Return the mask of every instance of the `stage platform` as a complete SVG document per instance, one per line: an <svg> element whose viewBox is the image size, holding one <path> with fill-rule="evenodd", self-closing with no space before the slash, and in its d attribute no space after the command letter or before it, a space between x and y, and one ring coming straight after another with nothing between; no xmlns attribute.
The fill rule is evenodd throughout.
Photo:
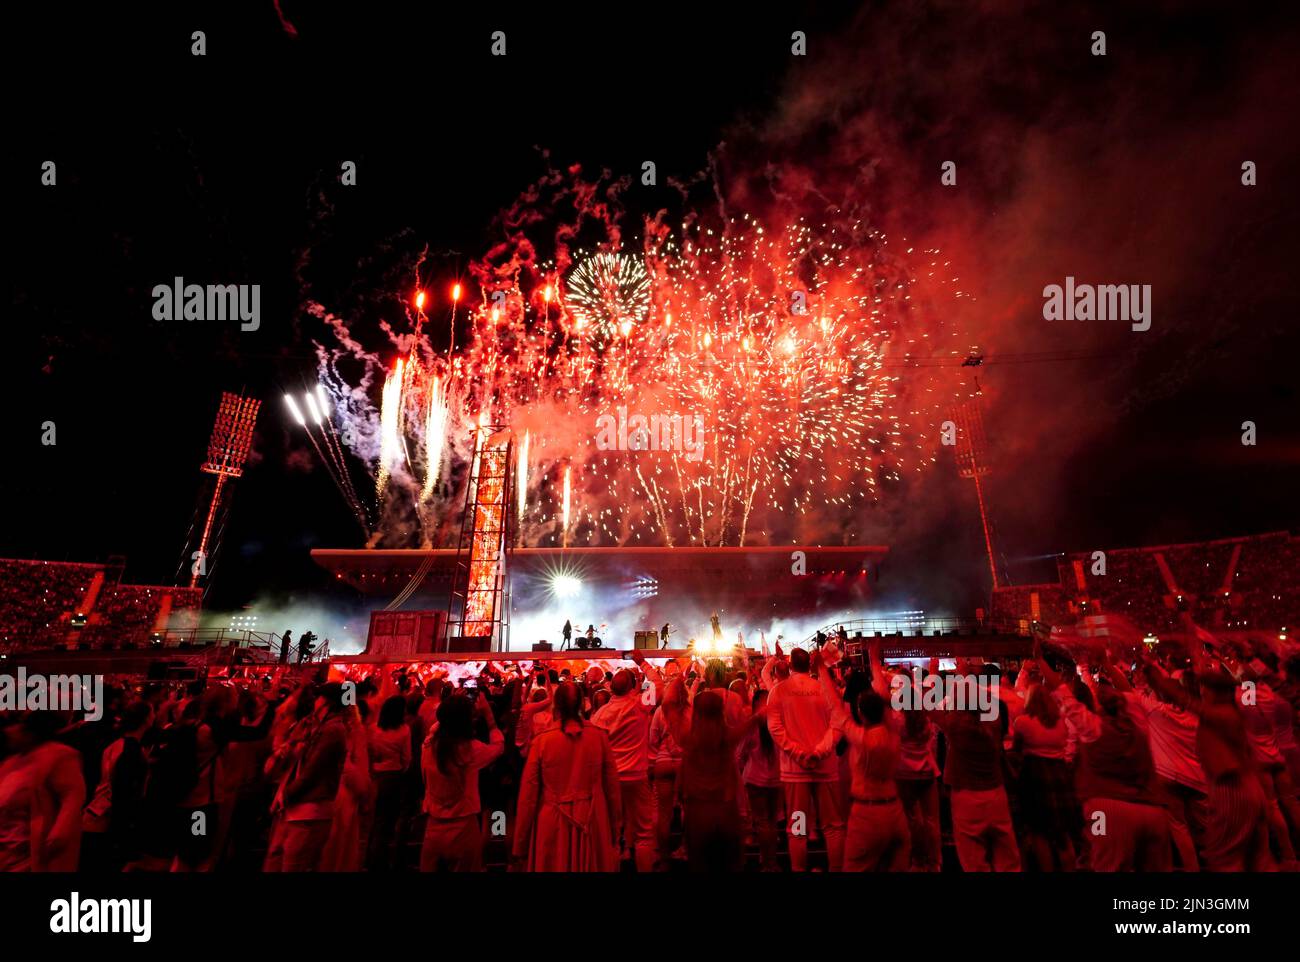
<svg viewBox="0 0 1300 962"><path fill-rule="evenodd" d="M735 654L735 648L718 651L682 648L660 649L573 649L568 650L479 652L473 653L424 652L407 655L362 654L331 657L330 663L338 665L381 665L457 663L495 661L503 663L566 661L631 661L631 651L638 650L650 661L685 659L693 657L731 659ZM886 636L880 639L882 658L889 661L984 657L988 659L1029 657L1032 651L1032 639L1013 633L987 632L975 635L966 634L911 636ZM747 646L744 650L750 659L761 657L761 650ZM856 639L850 639L850 655L857 654Z"/></svg>
<svg viewBox="0 0 1300 962"><path fill-rule="evenodd" d="M667 622L673 629L670 643L679 648L711 638L711 619L717 615L727 641L735 641L740 632L751 646L761 637L801 637L837 618L867 609L888 548L876 545L832 546L784 546L516 548L510 553L506 645L515 657L527 657L531 644L546 638L558 646L565 621L572 623L575 637L590 627L609 644L632 645L638 630L658 630ZM388 623L409 613L452 612L451 586L458 558L452 549L314 549L311 557L336 579L376 601L366 649L382 651L407 632ZM413 625L410 630L422 638L415 648L427 653L442 631ZM383 608L383 601L401 597L401 606L391 613Z"/></svg>
<svg viewBox="0 0 1300 962"><path fill-rule="evenodd" d="M575 647L567 650L535 651L512 650L508 651L464 653L460 652L425 652L404 656L385 654L372 655L366 654L332 656L330 664L354 664L451 663L493 661L508 663L524 661L535 662L585 660L631 660L631 651L638 650L649 660L689 658L694 654L698 657L733 657L733 651L716 654L684 649L617 649L612 648L580 649ZM756 650L746 648L748 655L753 658L761 653Z"/></svg>

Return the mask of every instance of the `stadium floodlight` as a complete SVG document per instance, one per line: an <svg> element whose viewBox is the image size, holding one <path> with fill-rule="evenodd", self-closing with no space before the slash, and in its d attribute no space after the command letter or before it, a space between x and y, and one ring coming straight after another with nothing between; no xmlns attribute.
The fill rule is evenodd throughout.
<svg viewBox="0 0 1300 962"><path fill-rule="evenodd" d="M207 460L201 468L204 472L221 476L240 477L251 446L254 426L260 404L258 400L224 392L210 439Z"/></svg>
<svg viewBox="0 0 1300 962"><path fill-rule="evenodd" d="M241 477L250 449L260 401L224 391L209 443L207 461L200 467L203 472L215 475L217 479L199 544L197 557L205 564L196 564L192 570L190 588L196 587L201 573L205 571L209 544L216 516L227 480Z"/></svg>
<svg viewBox="0 0 1300 962"><path fill-rule="evenodd" d="M958 428L956 457L959 475L964 478L973 479L975 487L991 576L992 586L995 590L999 587L999 577L993 541L992 527L989 518L980 477L988 473L986 453L986 440L979 395L958 406L955 412L955 420Z"/></svg>

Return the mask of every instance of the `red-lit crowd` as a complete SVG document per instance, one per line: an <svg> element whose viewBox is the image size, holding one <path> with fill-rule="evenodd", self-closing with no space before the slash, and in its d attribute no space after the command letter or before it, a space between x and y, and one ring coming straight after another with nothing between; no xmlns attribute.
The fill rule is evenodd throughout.
<svg viewBox="0 0 1300 962"><path fill-rule="evenodd" d="M1165 642L1152 652L1141 644L1078 654L1042 644L1024 661L958 661L953 672L883 665L877 646L852 660L834 642L759 659L650 662L638 651L626 667L579 670L488 666L476 680L419 679L408 673L266 691L198 681L181 690L147 683L109 688L102 720L74 722L53 711L0 717L0 870L305 871L482 870L486 864L524 871L786 870L883 871L1293 870L1300 836L1300 757L1293 731L1300 690L1300 655L1280 656L1267 646ZM960 684L923 698L927 674L955 680L988 697L960 699Z"/></svg>

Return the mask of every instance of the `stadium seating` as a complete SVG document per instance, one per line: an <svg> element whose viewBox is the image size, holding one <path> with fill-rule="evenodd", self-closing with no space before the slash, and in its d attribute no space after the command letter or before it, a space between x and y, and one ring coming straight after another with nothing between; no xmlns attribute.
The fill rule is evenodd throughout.
<svg viewBox="0 0 1300 962"><path fill-rule="evenodd" d="M195 625L202 595L199 589L118 584L106 565L0 559L0 646L17 651L56 648L75 644L79 648L101 649L146 644L160 616L165 598L170 598L169 625L188 627ZM101 581L98 592L91 592L97 576Z"/></svg>
<svg viewBox="0 0 1300 962"><path fill-rule="evenodd" d="M1059 563L1059 583L999 588L995 593L992 610L995 622L1032 618L1032 595L1038 596L1039 620L1050 625L1071 625L1084 613L1118 613L1128 617L1141 629L1158 634L1179 628L1181 609L1192 611L1198 623L1225 628L1277 631L1300 623L1300 538L1281 532L1256 536L1187 544L1106 550L1105 574L1094 574L1093 552L1068 554Z"/></svg>

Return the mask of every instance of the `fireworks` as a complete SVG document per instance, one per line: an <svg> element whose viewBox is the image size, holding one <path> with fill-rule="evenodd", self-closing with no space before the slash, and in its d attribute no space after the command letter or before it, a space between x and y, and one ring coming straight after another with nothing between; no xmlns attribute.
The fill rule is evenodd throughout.
<svg viewBox="0 0 1300 962"><path fill-rule="evenodd" d="M328 394L323 385L318 384L314 392L305 392L301 398L311 417L310 426L292 395L285 393L284 401L296 423L302 427L341 495L364 530L369 534L369 527L365 511L361 504L351 480L346 458L330 416L331 408ZM313 425L322 438L318 441L312 430Z"/></svg>
<svg viewBox="0 0 1300 962"><path fill-rule="evenodd" d="M570 467L566 466L564 472L562 503L561 526L564 546L567 547L571 512L571 471Z"/></svg>
<svg viewBox="0 0 1300 962"><path fill-rule="evenodd" d="M382 499L392 472L405 445L401 435L403 416L403 385L406 362L399 358L384 384L382 396L381 419L381 444L376 482L376 496Z"/></svg>
<svg viewBox="0 0 1300 962"><path fill-rule="evenodd" d="M530 436L530 431L524 430L516 456L516 486L518 501L518 520L521 525L525 518L527 503L528 471L528 459Z"/></svg>
<svg viewBox="0 0 1300 962"><path fill-rule="evenodd" d="M301 426L306 426L306 422L299 408L291 395L287 394L284 397L285 402L296 422Z"/></svg>
<svg viewBox="0 0 1300 962"><path fill-rule="evenodd" d="M477 429L487 417L514 430L518 524L524 544L757 544L853 540L856 508L880 500L882 489L933 461L934 425L965 383L963 371L899 364L906 357L961 357L939 339L957 337L926 302L942 293L937 252L923 252L927 281L916 281L908 257L892 254L883 235L853 216L836 212L821 224L794 221L769 227L743 214L711 227L692 217L675 229L647 220L640 250L612 247L544 262L518 253L475 267L482 298L458 282L448 290L452 337L437 347L421 322L434 305L424 286L402 296L418 310L408 335L389 332L400 356L368 361L384 379L378 412L365 406L366 395L337 416L358 423L352 452L374 470L380 537L398 545L418 530L422 544L448 544L461 515ZM651 417L703 424L703 448L688 453L670 444L614 450L597 442L597 419L624 408ZM344 381L334 362L345 351L321 352L323 381ZM469 341L455 347L458 307Z"/></svg>
<svg viewBox="0 0 1300 962"><path fill-rule="evenodd" d="M645 320L650 307L650 282L643 259L623 253L599 253L586 259L569 274L565 292L565 306L573 317L575 331L602 337L611 336L616 329L626 338L634 325Z"/></svg>
<svg viewBox="0 0 1300 962"><path fill-rule="evenodd" d="M441 466L450 414L447 403L445 392L438 377L434 376L429 393L425 423L425 478L420 497L420 502L427 502L432 494Z"/></svg>

